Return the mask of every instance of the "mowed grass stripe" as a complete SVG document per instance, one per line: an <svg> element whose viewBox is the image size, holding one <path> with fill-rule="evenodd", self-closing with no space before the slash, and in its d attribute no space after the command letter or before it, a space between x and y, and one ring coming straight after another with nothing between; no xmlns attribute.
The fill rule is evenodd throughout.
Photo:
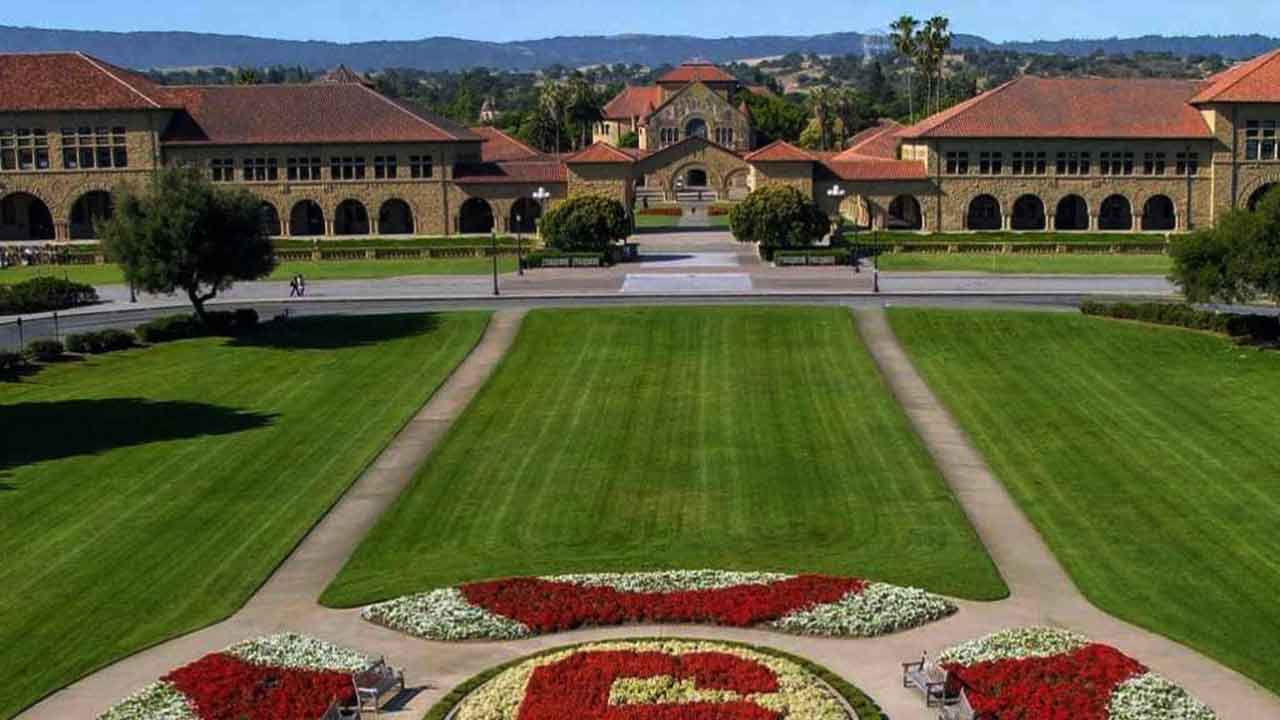
<svg viewBox="0 0 1280 720"><path fill-rule="evenodd" d="M1275 532L1280 510L1280 456L1275 453L1276 428L1280 426L1280 354L1239 348L1224 339L1206 334L1072 315L896 309L889 312L892 325L921 372L958 419L1088 597L1105 610L1202 650L1273 690L1280 691L1280 607L1274 600L1280 581L1280 537Z"/></svg>
<svg viewBox="0 0 1280 720"><path fill-rule="evenodd" d="M534 311L527 316L514 346L393 507L385 514L322 599L330 605L349 606L470 580L528 574L706 567L856 574L981 600L1003 597L1008 591L856 335L851 314L841 308L723 307Z"/></svg>
<svg viewBox="0 0 1280 720"><path fill-rule="evenodd" d="M49 367L22 382L0 385L0 417L7 436L0 464L0 596L0 668L9 679L0 691L0 717L8 717L43 695L115 659L166 638L219 620L238 608L477 342L488 319L484 312L441 315L295 320L287 331L244 342L213 339L178 342Z"/></svg>

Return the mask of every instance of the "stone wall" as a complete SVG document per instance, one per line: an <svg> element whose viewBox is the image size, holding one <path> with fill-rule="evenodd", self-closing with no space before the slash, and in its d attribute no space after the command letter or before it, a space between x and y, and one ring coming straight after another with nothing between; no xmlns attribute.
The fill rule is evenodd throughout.
<svg viewBox="0 0 1280 720"><path fill-rule="evenodd" d="M625 163L581 163L568 165L568 180L567 195L572 196L582 194L596 194L614 198L623 203L629 210L633 205L634 200L632 184L632 165Z"/></svg>
<svg viewBox="0 0 1280 720"><path fill-rule="evenodd" d="M723 127L733 129L733 141L730 147L741 150L750 149L752 140L752 129L748 117L724 98L701 83L694 83L674 95L647 120L642 147L648 149L658 149L661 138L660 130L664 127L677 129L678 134L677 141L685 139L687 126L693 119L700 119L706 123L708 139L717 141L716 128Z"/></svg>
<svg viewBox="0 0 1280 720"><path fill-rule="evenodd" d="M706 141L692 140L659 151L638 162L635 167L635 175L645 177L645 187L650 190L661 189L669 199L674 199L677 178L686 178L690 170L699 169L707 174L707 189L716 192L721 198L728 197L730 187L736 182L743 183L750 170L749 165L740 157ZM686 179L685 188L689 187Z"/></svg>

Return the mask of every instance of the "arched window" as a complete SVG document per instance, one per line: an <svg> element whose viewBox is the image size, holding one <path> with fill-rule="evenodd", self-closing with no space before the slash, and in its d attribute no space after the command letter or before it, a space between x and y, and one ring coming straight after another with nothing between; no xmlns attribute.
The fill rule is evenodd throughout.
<svg viewBox="0 0 1280 720"><path fill-rule="evenodd" d="M1028 194L1020 197L1014 202L1011 218L1011 229L1016 230L1044 230L1046 226L1046 215L1044 203L1038 196Z"/></svg>
<svg viewBox="0 0 1280 720"><path fill-rule="evenodd" d="M69 232L71 239L97 239L97 224L101 221L111 219L113 207L110 194L104 191L92 191L86 193L76 200L71 209Z"/></svg>
<svg viewBox="0 0 1280 720"><path fill-rule="evenodd" d="M494 215L491 205L485 200L481 198L469 198L461 207L459 213L459 232L466 234L490 233L494 228Z"/></svg>
<svg viewBox="0 0 1280 720"><path fill-rule="evenodd" d="M414 230L414 220L412 211L408 203L400 199L390 199L383 203L379 211L378 234L412 234Z"/></svg>
<svg viewBox="0 0 1280 720"><path fill-rule="evenodd" d="M359 201L352 199L348 199L339 204L334 214L334 234L339 236L354 235L365 235L370 233L370 227L368 214L364 205Z"/></svg>
<svg viewBox="0 0 1280 720"><path fill-rule="evenodd" d="M260 207L260 213L261 221L264 233L271 238L282 235L280 218L278 212L273 204L263 201Z"/></svg>
<svg viewBox="0 0 1280 720"><path fill-rule="evenodd" d="M1001 230L1003 225L999 202L996 198L988 194L983 194L972 199L969 205L966 227L971 230Z"/></svg>
<svg viewBox="0 0 1280 720"><path fill-rule="evenodd" d="M1055 230L1064 231L1088 230L1089 226L1088 206L1083 198L1077 195L1067 195L1059 201L1055 214Z"/></svg>
<svg viewBox="0 0 1280 720"><path fill-rule="evenodd" d="M51 240L55 238L54 225L50 211L46 203L34 195L19 192L11 194L0 200L0 239L21 241L34 240Z"/></svg>
<svg viewBox="0 0 1280 720"><path fill-rule="evenodd" d="M542 213L541 205L531 198L525 197L516 201L512 206L509 221L509 225L512 232L529 233L537 232L537 222Z"/></svg>
<svg viewBox="0 0 1280 720"><path fill-rule="evenodd" d="M290 235L296 237L303 237L322 236L325 232L325 224L323 211L319 204L313 200L302 200L294 205L290 214Z"/></svg>
<svg viewBox="0 0 1280 720"><path fill-rule="evenodd" d="M708 127L706 122L700 118L693 118L686 124L684 136L687 138L698 137L705 139L708 137Z"/></svg>
<svg viewBox="0 0 1280 720"><path fill-rule="evenodd" d="M1255 211L1258 205L1266 194L1277 187L1277 183L1268 183L1259 188L1251 194L1247 204L1248 211Z"/></svg>
<svg viewBox="0 0 1280 720"><path fill-rule="evenodd" d="M1142 230L1151 231L1167 231L1174 230L1176 226L1176 213L1175 206L1171 199L1164 195L1155 195L1148 199L1144 205L1142 221Z"/></svg>
<svg viewBox="0 0 1280 720"><path fill-rule="evenodd" d="M689 170L686 174L686 187L691 188L705 188L709 182L706 170L694 168Z"/></svg>
<svg viewBox="0 0 1280 720"><path fill-rule="evenodd" d="M886 225L888 229L911 230L921 230L923 224L921 208L915 197L907 195L901 195L894 198L889 205Z"/></svg>
<svg viewBox="0 0 1280 720"><path fill-rule="evenodd" d="M1131 230L1133 225L1131 204L1127 198L1119 194L1109 196L1100 204L1098 226L1100 230Z"/></svg>

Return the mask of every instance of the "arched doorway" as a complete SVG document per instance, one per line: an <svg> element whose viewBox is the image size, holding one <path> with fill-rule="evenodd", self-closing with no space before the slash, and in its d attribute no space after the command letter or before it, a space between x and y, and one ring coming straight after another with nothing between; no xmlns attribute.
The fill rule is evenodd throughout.
<svg viewBox="0 0 1280 720"><path fill-rule="evenodd" d="M1100 204L1098 226L1100 230L1130 230L1133 226L1133 222L1131 204L1127 198L1119 194L1109 196Z"/></svg>
<svg viewBox="0 0 1280 720"><path fill-rule="evenodd" d="M112 199L108 192L99 190L86 193L78 198L73 205L71 210L69 230L70 239L97 239L97 224L101 221L110 219L112 215Z"/></svg>
<svg viewBox="0 0 1280 720"><path fill-rule="evenodd" d="M1258 205L1266 194L1277 187L1277 183L1268 183L1259 188L1251 194L1247 204L1248 211L1255 211Z"/></svg>
<svg viewBox="0 0 1280 720"><path fill-rule="evenodd" d="M923 225L921 208L915 197L907 195L902 195L894 198L889 204L886 225L887 229L908 230L921 230Z"/></svg>
<svg viewBox="0 0 1280 720"><path fill-rule="evenodd" d="M983 194L972 199L969 205L966 228L972 230L1002 230L1003 224L999 202L996 198L988 194Z"/></svg>
<svg viewBox="0 0 1280 720"><path fill-rule="evenodd" d="M685 176L685 184L686 188L695 189L705 189L708 184L708 176L706 170L698 168L693 168L688 170Z"/></svg>
<svg viewBox="0 0 1280 720"><path fill-rule="evenodd" d="M8 195L0 200L0 239L20 241L39 240L53 240L55 236L54 223L48 207L40 198L28 193L19 192Z"/></svg>
<svg viewBox="0 0 1280 720"><path fill-rule="evenodd" d="M383 203L379 211L378 232L383 235L405 235L414 233L414 220L412 210L406 201L399 199L390 199Z"/></svg>
<svg viewBox="0 0 1280 720"><path fill-rule="evenodd" d="M512 232L527 233L534 233L537 229L537 222L542 213L542 207L537 201L527 197L523 197L517 200L512 206L509 219L509 227Z"/></svg>
<svg viewBox="0 0 1280 720"><path fill-rule="evenodd" d="M325 223L323 211L320 205L313 200L302 200L294 205L290 214L290 235L296 237L302 237L321 236L325 234Z"/></svg>
<svg viewBox="0 0 1280 720"><path fill-rule="evenodd" d="M1044 203L1038 196L1028 194L1019 197L1013 205L1011 219L1011 229L1016 230L1044 230L1046 226L1046 215Z"/></svg>
<svg viewBox="0 0 1280 720"><path fill-rule="evenodd" d="M365 206L357 200L346 199L336 207L334 218L334 234L338 236L361 235L367 235L370 231L369 217Z"/></svg>
<svg viewBox="0 0 1280 720"><path fill-rule="evenodd" d="M469 198L461 207L459 213L459 232L466 234L490 233L494 228L494 215L491 205L485 200L481 198Z"/></svg>
<svg viewBox="0 0 1280 720"><path fill-rule="evenodd" d="M1055 230L1062 231L1076 231L1089 229L1089 220L1087 204L1083 198L1077 195L1067 195L1060 200L1057 206L1055 214Z"/></svg>
<svg viewBox="0 0 1280 720"><path fill-rule="evenodd" d="M1176 213L1175 206L1171 199L1164 195L1155 195L1148 199L1144 205L1142 221L1142 231L1170 231L1176 228Z"/></svg>
<svg viewBox="0 0 1280 720"><path fill-rule="evenodd" d="M269 202L263 201L260 207L260 213L261 223L264 234L270 237L276 237L282 235L279 213L273 204Z"/></svg>
<svg viewBox="0 0 1280 720"><path fill-rule="evenodd" d="M708 127L706 121L700 118L693 118L685 125L685 137L690 138L697 137L705 139L708 137Z"/></svg>

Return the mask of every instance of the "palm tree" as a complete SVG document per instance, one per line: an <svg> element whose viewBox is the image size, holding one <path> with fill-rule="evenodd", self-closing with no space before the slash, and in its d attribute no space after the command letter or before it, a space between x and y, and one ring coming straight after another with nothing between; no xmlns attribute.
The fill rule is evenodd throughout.
<svg viewBox="0 0 1280 720"><path fill-rule="evenodd" d="M920 23L910 15L903 15L898 20L891 24L890 29L894 31L893 42L897 51L910 62L914 65L917 61L916 57L918 40L916 29ZM913 93L911 87L912 71L908 70L907 79L907 90L910 121L914 123Z"/></svg>
<svg viewBox="0 0 1280 720"><path fill-rule="evenodd" d="M554 128L554 152L559 153L561 149L562 130L566 113L567 99L567 94L563 85L555 80L547 80L542 89L539 99L538 111L543 117L543 122Z"/></svg>
<svg viewBox="0 0 1280 720"><path fill-rule="evenodd" d="M841 141L838 150L844 150L848 140L862 124L863 120L857 91L851 88L842 88L835 91L834 111L841 124Z"/></svg>
<svg viewBox="0 0 1280 720"><path fill-rule="evenodd" d="M814 88L810 94L811 109L818 126L820 134L820 144L823 150L829 150L834 131L834 119L835 92L827 86Z"/></svg>
<svg viewBox="0 0 1280 720"><path fill-rule="evenodd" d="M927 21L924 31L926 38L925 43L929 50L931 70L936 74L936 100L935 109L940 111L942 102L942 88L943 64L946 54L951 48L953 36L949 29L949 19L942 16L934 16Z"/></svg>
<svg viewBox="0 0 1280 720"><path fill-rule="evenodd" d="M592 86L584 78L574 76L565 85L565 111L568 120L577 125L580 134L574 140L579 149L590 143L592 127L603 119L603 109L598 96Z"/></svg>

